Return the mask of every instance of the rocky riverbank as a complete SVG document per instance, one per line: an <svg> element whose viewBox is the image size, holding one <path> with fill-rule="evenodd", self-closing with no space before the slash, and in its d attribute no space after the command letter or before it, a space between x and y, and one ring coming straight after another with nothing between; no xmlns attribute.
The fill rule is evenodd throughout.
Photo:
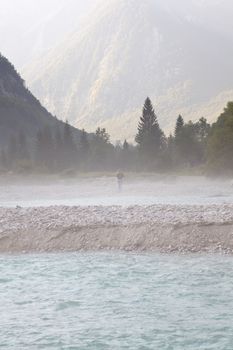
<svg viewBox="0 0 233 350"><path fill-rule="evenodd" d="M57 251L104 250L147 251L155 251L167 253L172 252L182 253L191 252L214 252L233 253L233 205L169 205L135 206L126 207L116 206L105 207L101 206L79 207L69 207L61 206L34 208L0 208L0 253L57 252Z"/></svg>

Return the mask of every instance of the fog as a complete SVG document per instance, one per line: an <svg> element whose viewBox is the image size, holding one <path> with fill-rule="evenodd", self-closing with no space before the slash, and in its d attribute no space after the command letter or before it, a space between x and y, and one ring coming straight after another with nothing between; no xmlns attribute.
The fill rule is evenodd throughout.
<svg viewBox="0 0 233 350"><path fill-rule="evenodd" d="M101 2L109 3L109 0L19 0L0 0L0 51L10 59L16 66L20 70L32 60L38 57L48 50L54 47L65 38L67 34L79 29L85 16L89 13ZM176 15L187 18L191 21L197 21L202 25L221 33L229 37L233 40L231 22L233 6L231 0L165 0L156 0L159 4L171 11ZM134 5L137 6L137 0Z"/></svg>
<svg viewBox="0 0 233 350"><path fill-rule="evenodd" d="M215 205L229 204L233 202L233 190L232 181L228 180L213 180L203 177L182 176L158 175L145 176L141 175L135 176L129 175L125 177L121 191L119 191L116 176L90 177L71 178L65 179L57 177L46 177L24 178L2 179L0 185L0 207L26 207L71 206L96 206L100 205L107 206L117 205L122 206L131 206L140 205L144 206L151 205Z"/></svg>
<svg viewBox="0 0 233 350"><path fill-rule="evenodd" d="M91 9L98 0L20 0L0 0L0 52L9 58L16 66L19 71L24 66L29 63L34 59L41 56L45 52L55 46L75 29L79 29L83 18Z"/></svg>
<svg viewBox="0 0 233 350"><path fill-rule="evenodd" d="M233 0L0 0L0 315L0 347L7 349L139 349L232 349L232 336L233 264L233 101L233 37L232 24Z"/></svg>
<svg viewBox="0 0 233 350"><path fill-rule="evenodd" d="M94 11L89 10L80 27L74 26L71 33L59 39L59 45L50 45L50 50L37 60L33 59L23 67L22 72L29 88L47 109L60 119L67 120L76 127L92 132L99 126L106 128L114 140L133 140L142 104L147 96L152 99L161 125L168 134L174 128L174 118L180 114L194 121L203 116L213 123L232 96L232 82L233 70L231 60L233 54L231 22L232 4L227 0L218 2L207 0L203 1L121 0L102 0L100 6ZM72 7L65 5L65 9L70 13Z"/></svg>

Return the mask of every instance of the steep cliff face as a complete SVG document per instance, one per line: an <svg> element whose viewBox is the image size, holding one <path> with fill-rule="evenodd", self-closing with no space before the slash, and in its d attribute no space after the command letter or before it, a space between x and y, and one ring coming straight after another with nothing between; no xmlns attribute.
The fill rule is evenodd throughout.
<svg viewBox="0 0 233 350"><path fill-rule="evenodd" d="M24 82L10 62L4 57L0 55L0 146L5 146L11 138L19 135L23 131L27 138L32 140L35 139L36 134L38 131L46 126L50 126L54 128L63 126L63 123L52 116L29 91L25 86ZM76 134L80 134L78 130Z"/></svg>
<svg viewBox="0 0 233 350"><path fill-rule="evenodd" d="M173 126L176 116L183 112L184 117L193 119L204 116L211 120L215 119L227 101L233 97L233 66L231 60L233 53L232 37L224 34L219 28L205 24L199 13L217 10L220 1L212 3L205 1L197 1L195 5L185 6L185 2L177 2L185 7L177 9L173 1L151 0L105 0L87 19L86 24L58 47L26 70L25 74L33 91L50 110L60 117L68 120L76 126L92 130L98 126L106 126L114 138L133 138L142 103L148 94L152 99L160 118L161 125L168 130Z"/></svg>

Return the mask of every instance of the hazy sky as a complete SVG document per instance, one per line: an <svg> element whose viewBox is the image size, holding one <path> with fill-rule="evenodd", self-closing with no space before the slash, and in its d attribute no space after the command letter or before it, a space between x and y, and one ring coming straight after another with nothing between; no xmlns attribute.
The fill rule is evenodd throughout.
<svg viewBox="0 0 233 350"><path fill-rule="evenodd" d="M82 20L95 4L99 1L104 1L109 2L114 0L0 0L0 52L9 58L16 67L20 70L35 58L54 46L64 39L67 34L73 31L81 26ZM192 18L199 20L204 24L221 32L225 35L232 35L233 31L232 19L233 13L233 0L150 0L156 3L157 2L170 9L175 13ZM137 7L137 3L145 0L135 0L131 3ZM204 9L208 6L208 12Z"/></svg>
<svg viewBox="0 0 233 350"><path fill-rule="evenodd" d="M28 63L34 57L42 53L49 48L52 47L61 40L70 32L79 27L82 19L98 0L0 0L0 52L6 56L19 68Z"/></svg>

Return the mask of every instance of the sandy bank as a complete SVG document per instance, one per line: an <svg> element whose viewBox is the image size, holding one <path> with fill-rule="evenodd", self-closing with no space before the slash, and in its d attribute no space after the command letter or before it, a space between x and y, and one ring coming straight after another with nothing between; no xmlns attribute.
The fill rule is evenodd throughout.
<svg viewBox="0 0 233 350"><path fill-rule="evenodd" d="M27 209L23 208L14 209L0 208L0 253L39 252L91 250L111 250L175 252L216 252L233 253L233 205L186 206L166 205L153 205L155 206L109 207L67 207L31 208Z"/></svg>

